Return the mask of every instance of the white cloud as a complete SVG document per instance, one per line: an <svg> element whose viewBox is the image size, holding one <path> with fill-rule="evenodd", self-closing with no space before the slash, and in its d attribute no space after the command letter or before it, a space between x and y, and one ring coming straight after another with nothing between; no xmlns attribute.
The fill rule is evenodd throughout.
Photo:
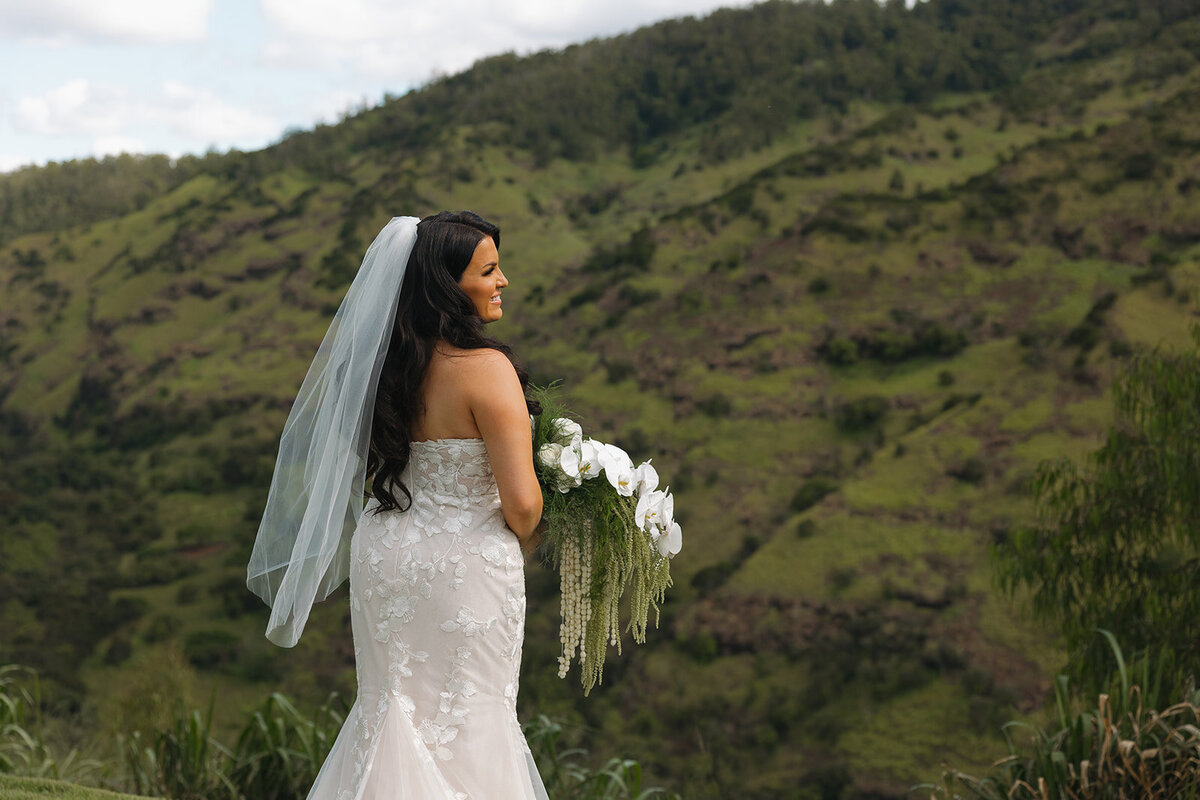
<svg viewBox="0 0 1200 800"><path fill-rule="evenodd" d="M279 133L279 122L270 116L254 110L227 103L210 90L192 87L176 81L168 81L163 84L163 90L160 101L143 110L146 117L156 120L173 132L197 142L219 142L269 138Z"/></svg>
<svg viewBox="0 0 1200 800"><path fill-rule="evenodd" d="M163 82L158 91L145 95L135 95L124 87L76 78L40 96L19 98L13 118L14 127L21 133L45 136L93 136L95 151L116 152L111 148L119 146L131 151L144 151L144 137L150 132L165 131L202 148L211 145L229 145L251 141L264 143L277 135L280 126L276 119L255 109L242 107L225 102L212 91L175 81Z"/></svg>
<svg viewBox="0 0 1200 800"><path fill-rule="evenodd" d="M343 89L329 92L314 98L306 104L305 111L313 121L334 124L340 121L344 116L372 106L380 101L379 97L371 98L361 92Z"/></svg>
<svg viewBox="0 0 1200 800"><path fill-rule="evenodd" d="M443 0L435 6L396 3L385 0L340 0L334 11L325 0L260 0L269 33L263 59L270 65L287 67L318 66L329 69L345 68L362 75L394 80L407 86L424 82L437 73L453 73L468 67L482 56L513 50L519 53L564 46L576 41L617 34L668 17L706 14L721 5L746 5L740 2L705 0L613 0L607 3L562 3L557 0L508 0L502 3L477 0Z"/></svg>
<svg viewBox="0 0 1200 800"><path fill-rule="evenodd" d="M121 109L128 101L128 93L117 87L95 84L85 79L74 79L40 96L19 98L14 116L14 126L21 132L47 136L82 134L93 135L113 134L121 129Z"/></svg>
<svg viewBox="0 0 1200 800"><path fill-rule="evenodd" d="M201 41L207 36L208 20L213 8L212 0L63 0L0 0L0 36L21 39L30 39L53 45L63 46L76 41L102 41L124 43L142 42L159 43Z"/></svg>
<svg viewBox="0 0 1200 800"><path fill-rule="evenodd" d="M111 155L119 155L124 153L135 154L148 152L144 142L138 138L119 136L103 136L94 140L92 149L94 157L101 158Z"/></svg>
<svg viewBox="0 0 1200 800"><path fill-rule="evenodd" d="M17 168L33 164L43 164L45 161L37 161L27 156L22 156L0 153L0 173L10 172L17 169Z"/></svg>

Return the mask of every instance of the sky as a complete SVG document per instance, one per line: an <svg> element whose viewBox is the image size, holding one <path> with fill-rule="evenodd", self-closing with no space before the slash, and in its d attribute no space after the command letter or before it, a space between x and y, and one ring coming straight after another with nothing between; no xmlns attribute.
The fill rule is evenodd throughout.
<svg viewBox="0 0 1200 800"><path fill-rule="evenodd" d="M749 5L741 0L327 0L0 0L0 172L26 165L122 153L201 154L211 149L256 150L278 140L286 130L338 121L346 112L379 104L387 92L399 96L439 75L460 72L482 57L510 51L522 54L627 32L662 19L689 15L702 17L719 7Z"/></svg>

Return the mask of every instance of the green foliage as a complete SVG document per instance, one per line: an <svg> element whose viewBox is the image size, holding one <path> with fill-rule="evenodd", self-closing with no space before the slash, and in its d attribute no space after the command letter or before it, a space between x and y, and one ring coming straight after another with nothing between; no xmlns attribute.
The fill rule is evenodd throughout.
<svg viewBox="0 0 1200 800"><path fill-rule="evenodd" d="M253 715L239 736L233 752L233 765L230 770L230 779L244 797L259 800L289 800L305 796L340 730L347 710L337 696L331 696L317 711L313 719L306 719L283 694L273 693Z"/></svg>
<svg viewBox="0 0 1200 800"><path fill-rule="evenodd" d="M186 712L181 708L170 728L147 737L137 730L127 737L119 737L119 746L124 756L125 780L133 793L159 795L177 800L218 800L240 798L237 788L228 777L226 765L232 754L211 736L212 702L204 716L197 710Z"/></svg>
<svg viewBox="0 0 1200 800"><path fill-rule="evenodd" d="M253 712L240 731L235 746L226 748L212 736L210 704L208 715L180 710L170 726L147 738L138 733L121 739L125 786L134 793L195 800L300 800L305 797L344 723L348 708L338 695L330 695L311 719L300 712L285 695L273 693ZM615 757L595 768L587 765L587 750L563 747L564 725L541 714L522 727L551 800L640 800L653 797L678 798L662 789L644 786L640 762Z"/></svg>
<svg viewBox="0 0 1200 800"><path fill-rule="evenodd" d="M840 366L852 365L863 358L883 363L897 363L920 357L944 358L954 356L966 348L969 342L965 333L936 321L916 319L909 313L894 314L898 321L904 323L908 329L880 329L851 338L828 332L823 343L818 346L817 351L827 363ZM817 277L813 283L826 279ZM813 284L808 288L813 292Z"/></svg>
<svg viewBox="0 0 1200 800"><path fill-rule="evenodd" d="M1193 590L1200 576L1200 535L1189 521L1197 515L1196 498L1200 496L1200 451L1195 444L1200 424L1195 398L1200 391L1200 352L1166 352L1161 345L1149 353L1139 353L1113 386L1116 421L1100 449L1090 454L1085 469L1064 458L1040 462L1033 484L1045 523L1020 528L992 551L1002 584L1007 590L1032 589L1034 612L1061 625L1069 646L1073 674L1089 687L1097 678L1095 664L1101 663L1093 630L1102 625L1135 648L1169 648L1187 668L1200 673L1200 649L1191 622L1200 612L1200 599ZM1192 336L1200 347L1200 325L1192 325Z"/></svg>
<svg viewBox="0 0 1200 800"><path fill-rule="evenodd" d="M983 460L977 457L970 457L957 464L953 465L947 469L947 474L963 482L974 484L979 484L986 478L987 470Z"/></svg>
<svg viewBox="0 0 1200 800"><path fill-rule="evenodd" d="M824 276L817 276L810 281L807 288L810 293L816 295L826 294L831 288L831 284L828 278ZM838 363L849 363L843 361Z"/></svg>
<svg viewBox="0 0 1200 800"><path fill-rule="evenodd" d="M206 628L191 633L185 641L184 652L188 660L195 666L203 668L222 667L232 663L236 656L236 650L239 638L223 628Z"/></svg>
<svg viewBox="0 0 1200 800"><path fill-rule="evenodd" d="M857 342L847 337L835 336L826 343L824 351L824 358L828 363L839 366L847 366L857 362L859 354L859 348Z"/></svg>
<svg viewBox="0 0 1200 800"><path fill-rule="evenodd" d="M852 433L870 429L881 423L889 409L889 403L886 397L874 395L860 398L840 404L834 411L834 421L840 431Z"/></svg>
<svg viewBox="0 0 1200 800"><path fill-rule="evenodd" d="M794 494L790 503L790 509L794 512L803 512L814 505L827 495L836 491L838 487L837 481L830 477L822 475L816 475L805 482Z"/></svg>
<svg viewBox="0 0 1200 800"><path fill-rule="evenodd" d="M643 787L642 767L636 760L614 757L596 769L583 764L589 751L579 748L564 748L562 741L564 730L562 723L539 714L535 719L523 724L523 731L551 800L642 800L659 796L667 800L679 800L679 795L656 787Z"/></svg>
<svg viewBox="0 0 1200 800"><path fill-rule="evenodd" d="M0 245L18 234L85 224L142 208L149 200L175 187L196 174L197 158L184 158L176 165L165 155L126 155L101 159L86 159L48 164L44 167L26 167L0 176Z"/></svg>
<svg viewBox="0 0 1200 800"><path fill-rule="evenodd" d="M138 731L118 736L123 768L122 784L136 794L150 793L172 798L193 798L209 800L295 800L305 797L340 730L347 710L342 699L331 694L311 719L300 713L286 696L274 692L244 722L233 748L223 745L212 735L212 703L204 716L198 710L187 711L180 703L166 726L148 734Z"/></svg>
<svg viewBox="0 0 1200 800"><path fill-rule="evenodd" d="M644 271L650 264L656 250L656 246L651 229L642 228L637 231L625 242L609 247L597 246L583 266L585 273L602 273L615 271L625 267Z"/></svg>
<svg viewBox="0 0 1200 800"><path fill-rule="evenodd" d="M1086 352L1094 348L1100 341L1102 337L1106 311L1110 309L1117 299L1116 292L1108 291L1103 294L1093 305L1081 323L1070 331L1063 341L1064 344L1078 346L1081 351Z"/></svg>
<svg viewBox="0 0 1200 800"><path fill-rule="evenodd" d="M697 408L708 417L719 418L728 417L732 410L732 404L728 397L721 393L717 393L698 401Z"/></svg>
<svg viewBox="0 0 1200 800"><path fill-rule="evenodd" d="M1112 632L1100 631L1115 657L1117 669L1110 672L1095 706L1072 714L1067 675L1061 675L1055 685L1057 726L1047 731L1012 722L1004 727L1010 754L997 762L987 777L979 778L954 769L946 769L939 784L925 784L932 797L953 800L1063 800L1136 797L1146 800L1177 800L1200 797L1200 692L1191 679L1179 684L1169 649L1152 659L1145 654L1128 666Z"/></svg>
<svg viewBox="0 0 1200 800"><path fill-rule="evenodd" d="M92 759L82 757L77 749L71 749L61 755L45 741L42 727L40 681L33 671L14 665L0 665L0 774L79 781L93 778L99 771L100 763Z"/></svg>
<svg viewBox="0 0 1200 800"><path fill-rule="evenodd" d="M0 774L0 796L7 800L45 800L50 797L59 800L140 800L133 796L67 783L59 780L30 778L21 778Z"/></svg>

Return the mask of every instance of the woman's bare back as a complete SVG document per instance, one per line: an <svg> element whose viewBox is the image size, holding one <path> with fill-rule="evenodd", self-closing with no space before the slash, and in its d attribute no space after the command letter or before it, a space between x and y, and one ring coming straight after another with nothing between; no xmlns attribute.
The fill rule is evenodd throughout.
<svg viewBox="0 0 1200 800"><path fill-rule="evenodd" d="M499 491L506 522L524 543L533 534L542 512L542 496L533 465L531 431L526 404L515 368L504 354L493 348L459 349L440 342L435 348L421 388L422 409L412 432L413 442L452 439L483 439Z"/></svg>
<svg viewBox="0 0 1200 800"><path fill-rule="evenodd" d="M462 368L471 359L475 359L493 351L483 349L467 350L456 348L445 343L440 343L435 346L421 389L422 407L411 435L414 441L481 438L481 434L468 403L468 392L465 384L470 372Z"/></svg>

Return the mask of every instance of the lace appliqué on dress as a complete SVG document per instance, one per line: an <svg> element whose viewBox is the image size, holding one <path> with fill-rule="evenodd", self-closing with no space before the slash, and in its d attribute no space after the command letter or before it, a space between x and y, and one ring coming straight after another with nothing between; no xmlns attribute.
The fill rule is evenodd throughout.
<svg viewBox="0 0 1200 800"><path fill-rule="evenodd" d="M520 729L516 708L525 613L524 562L516 536L505 526L487 452L481 440L440 440L414 443L403 479L413 495L410 509L374 514L371 500L351 543L351 615L359 695L347 723L345 752L331 752L329 759L342 759L337 789L314 785L312 800L367 800L366 786L389 784L399 773L418 771L430 781L418 794L445 800L492 797L545 798L536 770L525 767L529 748ZM380 751L380 741L395 742L397 731L411 740L406 751L413 754L397 762L398 753ZM496 755L513 762L515 771L496 772ZM493 752L503 741L512 741L512 753Z"/></svg>

